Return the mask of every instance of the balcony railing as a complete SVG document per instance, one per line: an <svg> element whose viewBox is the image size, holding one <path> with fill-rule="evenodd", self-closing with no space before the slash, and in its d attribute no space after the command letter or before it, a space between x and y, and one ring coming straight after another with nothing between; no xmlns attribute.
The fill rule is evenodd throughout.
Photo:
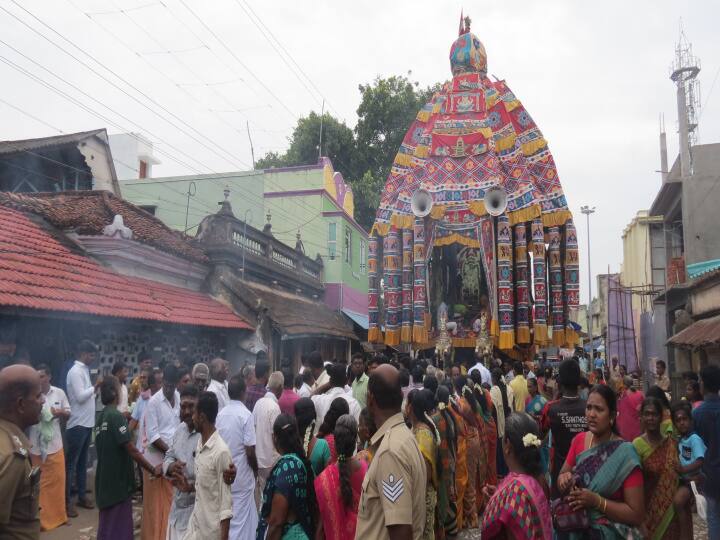
<svg viewBox="0 0 720 540"><path fill-rule="evenodd" d="M230 243L238 249L241 254L244 248L247 257L251 255L265 259L267 264L280 267L285 270L293 272L302 280L310 279L322 283L323 265L321 259L313 260L301 252L279 241L272 236L250 226L246 227L242 222L233 220L230 224Z"/></svg>

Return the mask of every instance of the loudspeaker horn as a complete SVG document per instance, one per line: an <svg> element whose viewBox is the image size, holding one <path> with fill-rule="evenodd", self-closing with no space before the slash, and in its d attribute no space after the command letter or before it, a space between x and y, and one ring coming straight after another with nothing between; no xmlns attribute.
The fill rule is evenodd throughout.
<svg viewBox="0 0 720 540"><path fill-rule="evenodd" d="M433 206L433 200L431 194L426 190L421 188L413 193L411 200L411 207L413 214L417 217L423 218L429 215Z"/></svg>
<svg viewBox="0 0 720 540"><path fill-rule="evenodd" d="M493 216L498 216L504 213L507 207L507 196L503 188L498 187L494 187L485 192L484 203L488 213Z"/></svg>

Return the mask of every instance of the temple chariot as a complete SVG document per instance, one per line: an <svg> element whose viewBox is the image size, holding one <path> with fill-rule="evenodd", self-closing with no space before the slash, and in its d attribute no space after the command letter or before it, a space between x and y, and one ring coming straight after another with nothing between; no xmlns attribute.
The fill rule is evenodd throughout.
<svg viewBox="0 0 720 540"><path fill-rule="evenodd" d="M570 322L579 297L578 247L575 228L548 145L533 119L503 80L491 80L487 74L487 56L484 46L470 30L470 19L461 19L459 36L449 51L452 76L420 111L405 135L386 182L369 240L369 341L402 350L434 349L443 354L450 349L491 354L495 348L514 358L528 357L539 347L551 346L566 347L575 345L579 336Z"/></svg>

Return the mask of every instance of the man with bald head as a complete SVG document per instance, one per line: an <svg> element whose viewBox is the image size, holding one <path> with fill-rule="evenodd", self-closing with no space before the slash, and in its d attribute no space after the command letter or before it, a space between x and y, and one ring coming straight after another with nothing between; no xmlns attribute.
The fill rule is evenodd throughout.
<svg viewBox="0 0 720 540"><path fill-rule="evenodd" d="M378 429L370 441L374 457L366 474L359 506L355 539L367 538L401 540L420 539L423 535L425 523L425 496L427 477L427 470L415 438L405 424L401 409L403 399L399 371L388 363L377 367L369 377L367 396L367 407Z"/></svg>
<svg viewBox="0 0 720 540"><path fill-rule="evenodd" d="M227 361L221 358L215 358L210 363L210 372L211 380L206 390L212 392L218 397L218 411L222 410L225 405L229 402L228 387L227 381L229 368Z"/></svg>
<svg viewBox="0 0 720 540"><path fill-rule="evenodd" d="M10 365L0 371L0 494L0 538L10 538L23 540L38 539L40 532L40 524L38 512L39 490L39 469L32 466L30 458L31 443L25 436L24 431L39 422L44 400L39 372L28 365Z"/></svg>

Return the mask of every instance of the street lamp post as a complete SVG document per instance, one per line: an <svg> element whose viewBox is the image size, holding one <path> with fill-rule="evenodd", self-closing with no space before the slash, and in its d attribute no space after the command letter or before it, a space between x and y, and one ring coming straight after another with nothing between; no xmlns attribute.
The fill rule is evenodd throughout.
<svg viewBox="0 0 720 540"><path fill-rule="evenodd" d="M587 231L587 254L588 276L588 306L587 311L589 316L588 325L589 325L591 361L591 369L594 365L594 347L593 324L593 320L591 308L592 296L592 279L591 266L590 243L590 215L595 212L596 208L585 205L581 207L581 212L586 215Z"/></svg>

